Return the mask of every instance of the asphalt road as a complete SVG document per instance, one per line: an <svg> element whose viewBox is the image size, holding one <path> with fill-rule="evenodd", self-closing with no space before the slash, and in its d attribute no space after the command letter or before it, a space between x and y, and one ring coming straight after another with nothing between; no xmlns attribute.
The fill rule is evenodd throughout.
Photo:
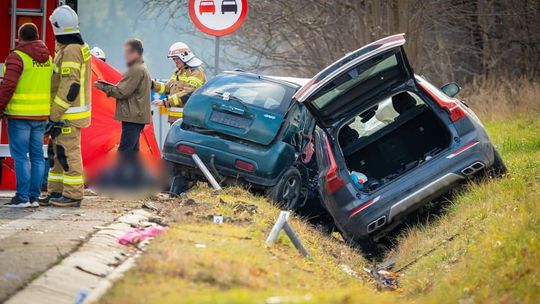
<svg viewBox="0 0 540 304"><path fill-rule="evenodd" d="M0 208L0 303L4 301L33 279L68 255L84 242L95 230L94 226L101 226L111 222L117 217L128 210L141 205L135 201L117 201L95 197L86 198L81 208L67 208L45 207L34 209L20 209ZM0 205L6 203L11 195L7 193L0 193Z"/></svg>

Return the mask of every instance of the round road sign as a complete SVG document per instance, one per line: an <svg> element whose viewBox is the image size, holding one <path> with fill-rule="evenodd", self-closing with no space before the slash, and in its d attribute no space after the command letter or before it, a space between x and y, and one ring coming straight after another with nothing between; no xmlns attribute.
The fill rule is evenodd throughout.
<svg viewBox="0 0 540 304"><path fill-rule="evenodd" d="M243 23L247 15L248 7L247 0L189 0L189 10L190 16L195 25L202 31L210 35L217 36L222 36L230 34L237 30Z"/></svg>

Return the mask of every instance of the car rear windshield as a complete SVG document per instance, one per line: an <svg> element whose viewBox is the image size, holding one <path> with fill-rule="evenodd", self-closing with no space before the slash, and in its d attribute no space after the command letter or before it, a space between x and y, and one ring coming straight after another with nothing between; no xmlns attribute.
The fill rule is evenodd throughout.
<svg viewBox="0 0 540 304"><path fill-rule="evenodd" d="M376 63L368 62L368 64L364 64L350 70L340 77L333 81L333 83L315 97L313 104L319 109L323 109L332 101L337 97L362 83L380 74L385 71L396 68L398 65L398 61L395 54L385 58L381 61Z"/></svg>
<svg viewBox="0 0 540 304"><path fill-rule="evenodd" d="M264 109L277 114L285 114L291 102L295 90L292 88L273 81L262 79L257 77L231 74L219 76L211 80L199 90L195 92L193 98L198 95L232 102L240 102L244 105L250 107L252 106Z"/></svg>

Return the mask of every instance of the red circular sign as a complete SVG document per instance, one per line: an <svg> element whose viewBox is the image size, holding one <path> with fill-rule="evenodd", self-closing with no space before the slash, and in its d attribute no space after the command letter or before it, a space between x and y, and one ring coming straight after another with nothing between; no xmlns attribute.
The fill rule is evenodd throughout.
<svg viewBox="0 0 540 304"><path fill-rule="evenodd" d="M248 6L247 0L189 0L189 13L192 20L197 27L202 31L210 35L217 36L222 36L230 34L237 30L245 20L247 16Z"/></svg>

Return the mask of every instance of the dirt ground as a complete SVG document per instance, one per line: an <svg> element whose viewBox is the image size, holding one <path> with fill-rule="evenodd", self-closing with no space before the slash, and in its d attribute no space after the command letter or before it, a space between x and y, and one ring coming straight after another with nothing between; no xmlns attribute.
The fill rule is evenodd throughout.
<svg viewBox="0 0 540 304"><path fill-rule="evenodd" d="M96 230L92 227L105 225L129 210L141 206L141 202L136 200L114 200L93 196L85 197L81 208L68 208L42 207L34 209L18 209L0 208L0 302L2 302L40 274L48 269L77 248ZM0 206L7 202L14 193L2 192L0 196Z"/></svg>

